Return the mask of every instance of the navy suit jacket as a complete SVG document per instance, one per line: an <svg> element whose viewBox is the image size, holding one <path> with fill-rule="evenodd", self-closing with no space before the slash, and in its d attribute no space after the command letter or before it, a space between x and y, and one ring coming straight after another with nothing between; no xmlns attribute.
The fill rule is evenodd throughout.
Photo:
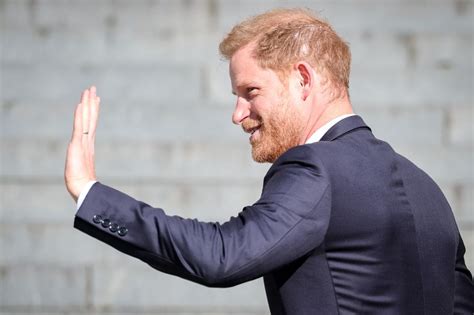
<svg viewBox="0 0 474 315"><path fill-rule="evenodd" d="M225 223L209 223L167 215L161 208L154 208L100 183L93 186L76 215L74 227L126 253L142 260L158 270L211 287L229 287L263 276L270 309L272 314L461 314L472 314L474 310L474 293L472 277L464 262L465 249L452 212L443 194L430 177L412 163L398 154L386 143L377 139L358 115L344 119L331 128L320 142L294 147L282 155L271 167L265 177L261 198Z"/></svg>

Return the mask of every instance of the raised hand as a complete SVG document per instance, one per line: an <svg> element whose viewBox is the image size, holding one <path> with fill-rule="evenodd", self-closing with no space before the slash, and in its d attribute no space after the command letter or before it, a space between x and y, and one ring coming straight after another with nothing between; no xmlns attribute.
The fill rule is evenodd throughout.
<svg viewBox="0 0 474 315"><path fill-rule="evenodd" d="M96 94L96 88L93 86L88 89L84 90L82 94L80 103L77 105L74 116L74 121L72 137L67 150L64 178L67 189L76 202L81 191L89 181L96 180L95 169L94 150L96 130L99 112L100 99Z"/></svg>

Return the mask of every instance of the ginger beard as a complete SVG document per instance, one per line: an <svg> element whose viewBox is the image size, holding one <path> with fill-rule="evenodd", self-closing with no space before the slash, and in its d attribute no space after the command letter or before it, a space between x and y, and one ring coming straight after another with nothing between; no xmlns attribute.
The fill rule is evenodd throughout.
<svg viewBox="0 0 474 315"><path fill-rule="evenodd" d="M242 122L242 128L247 132L256 127L260 126L255 135L251 136L250 141L252 148L252 156L255 161L260 163L267 162L272 163L282 154L293 147L299 145L301 134L304 127L301 113L289 102L288 97L284 97L284 101L277 105L273 106L273 110L262 116L260 116L256 119L248 118Z"/></svg>

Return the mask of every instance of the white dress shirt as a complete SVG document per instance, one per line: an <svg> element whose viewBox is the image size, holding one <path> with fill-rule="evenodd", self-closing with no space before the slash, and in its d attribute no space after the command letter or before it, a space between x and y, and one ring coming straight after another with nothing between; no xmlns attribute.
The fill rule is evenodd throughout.
<svg viewBox="0 0 474 315"><path fill-rule="evenodd" d="M345 118L356 115L354 114L345 114L347 115L342 115L335 118L325 124L316 130L313 134L305 143L306 144L314 143L315 142L319 142L324 135L325 135L328 130L340 121Z"/></svg>
<svg viewBox="0 0 474 315"><path fill-rule="evenodd" d="M82 204L88 193L92 187L97 181L89 181L82 190L78 198L77 203L77 209L79 209Z"/></svg>
<svg viewBox="0 0 474 315"><path fill-rule="evenodd" d="M328 130L340 121L345 118L356 115L354 114L345 114L347 115L342 115L335 118L325 124L315 131L311 137L304 144L308 144L320 141L321 139ZM85 186L81 192L78 198L77 203L77 209L79 209L91 188L97 181L89 181Z"/></svg>

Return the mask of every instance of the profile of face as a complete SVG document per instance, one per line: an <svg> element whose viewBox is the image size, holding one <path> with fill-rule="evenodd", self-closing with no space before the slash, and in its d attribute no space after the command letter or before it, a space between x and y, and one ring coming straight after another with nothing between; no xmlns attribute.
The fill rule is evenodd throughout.
<svg viewBox="0 0 474 315"><path fill-rule="evenodd" d="M250 143L252 147L252 157L257 162L274 162L278 157L289 149L300 144L302 131L304 127L303 114L298 110L291 90L288 86L284 85L275 71L261 67L252 55L252 46L246 46L237 51L231 58L229 66L233 93L237 98L236 104L232 119L235 124L240 124L245 132L250 134Z"/></svg>

